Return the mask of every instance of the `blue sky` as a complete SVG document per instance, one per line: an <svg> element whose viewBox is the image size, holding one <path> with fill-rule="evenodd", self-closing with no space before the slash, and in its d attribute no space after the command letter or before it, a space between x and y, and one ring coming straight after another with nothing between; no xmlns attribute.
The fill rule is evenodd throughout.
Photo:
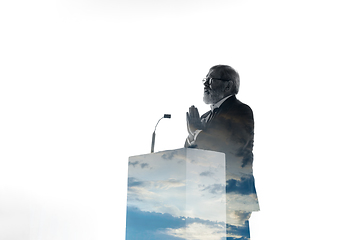
<svg viewBox="0 0 360 240"><path fill-rule="evenodd" d="M175 217L170 214L163 213L149 212L139 210L139 209L130 207L127 211L128 219L127 239L170 239L185 239L184 237L187 231L187 239L218 239L217 236L223 236L224 231L223 226L219 225L219 222L206 220L195 218ZM244 240L249 238L248 228L245 226L235 226L229 225L228 228L229 233L236 239L240 239ZM191 232L195 228L197 232ZM211 232L211 236L205 234Z"/></svg>
<svg viewBox="0 0 360 240"><path fill-rule="evenodd" d="M43 239L55 238L80 239L122 239L125 235L126 201L128 157L150 152L151 135L158 119L166 113L172 114L172 118L163 120L158 126L155 151L182 148L186 136L185 113L192 104L203 114L209 107L202 103L202 80L212 65L221 63L231 65L240 72L241 84L238 98L253 109L255 121L254 172L261 211L253 214L250 221L251 235L253 240L274 236L278 239L355 239L358 235L356 218L360 213L357 189L359 153L357 149L359 132L358 91L360 46L359 25L359 3L355 1L232 1L117 1L103 0L37 1L2 1L0 5L1 42L0 47L0 146L0 225L8 227L0 229L0 238L13 239L38 239L40 232Z"/></svg>
<svg viewBox="0 0 360 240"><path fill-rule="evenodd" d="M169 213L174 216L180 217L180 216L196 218L197 217L207 220L225 222L225 183L224 154L202 151L179 149L178 150L161 152L153 154L134 156L129 159L128 204L129 207L136 207L143 211L165 213ZM212 176L204 176L200 174L206 171L214 172ZM212 191L208 189L219 183L223 183L218 186L216 191ZM141 168L141 163L147 163L149 167ZM133 166L132 162L139 162L139 165ZM208 208L214 209L209 213Z"/></svg>
<svg viewBox="0 0 360 240"><path fill-rule="evenodd" d="M179 237L185 239L208 239L220 240L225 237L225 223L227 223L229 236L237 239L250 237L245 221L250 217L251 211L257 209L256 194L252 184L253 179L245 175L236 179L232 178L226 180L225 171L225 154L216 152L184 148L180 149L129 157L127 204L127 239L138 239L140 235L144 236L148 239L166 238L166 236Z"/></svg>

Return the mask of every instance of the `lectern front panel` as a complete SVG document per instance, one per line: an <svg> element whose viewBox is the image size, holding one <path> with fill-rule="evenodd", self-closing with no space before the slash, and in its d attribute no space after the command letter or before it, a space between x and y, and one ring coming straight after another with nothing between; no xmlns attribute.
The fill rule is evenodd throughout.
<svg viewBox="0 0 360 240"><path fill-rule="evenodd" d="M225 190L226 186L225 169L225 157L223 153L194 149L179 149L143 155L129 157L128 178L127 223L126 236L127 240L143 239L154 240L196 239L217 240L225 239L226 233L226 203Z"/></svg>

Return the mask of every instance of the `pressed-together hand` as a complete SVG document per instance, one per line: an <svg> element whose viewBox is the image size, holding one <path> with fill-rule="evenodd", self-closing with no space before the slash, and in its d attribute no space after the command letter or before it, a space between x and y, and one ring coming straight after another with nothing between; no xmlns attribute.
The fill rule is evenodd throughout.
<svg viewBox="0 0 360 240"><path fill-rule="evenodd" d="M189 109L189 112L186 113L187 119L187 127L189 135L194 136L195 131L197 130L201 130L203 129L203 125L202 125L198 110L193 104Z"/></svg>

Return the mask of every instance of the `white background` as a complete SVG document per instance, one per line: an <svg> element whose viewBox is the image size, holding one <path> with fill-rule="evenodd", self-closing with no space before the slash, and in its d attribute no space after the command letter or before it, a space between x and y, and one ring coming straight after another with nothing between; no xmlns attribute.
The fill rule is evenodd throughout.
<svg viewBox="0 0 360 240"><path fill-rule="evenodd" d="M141 0L129 1L103 0L2 1L0 5L0 202L0 239L125 239L127 161L129 156L149 153L152 133L156 123L165 113L173 114L171 119L164 119L158 124L155 151L182 148L186 136L185 113L193 103L203 113L209 109L202 101L202 80L210 67L217 64L228 64L237 69L241 77L241 87L238 98L252 107L255 118L254 172L261 211L253 214L250 223L252 240L275 239L358 239L359 198L358 187L359 179L359 100L360 60L359 1L266 1L234 0L210 1Z"/></svg>

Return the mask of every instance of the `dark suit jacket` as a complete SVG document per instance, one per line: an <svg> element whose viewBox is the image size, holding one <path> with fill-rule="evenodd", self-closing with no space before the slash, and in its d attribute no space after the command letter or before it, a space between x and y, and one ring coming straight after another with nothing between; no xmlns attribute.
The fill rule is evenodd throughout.
<svg viewBox="0 0 360 240"><path fill-rule="evenodd" d="M208 123L206 119L211 112L211 110L200 117L204 126L203 131L199 133L194 144L190 146L186 141L185 147L190 147L221 152L226 153L226 173L227 185L226 187L227 193L234 193L246 195L251 194L257 203L257 199L252 169L253 159L254 124L252 109L247 105L239 101L235 96L230 96L220 107L216 113Z"/></svg>

